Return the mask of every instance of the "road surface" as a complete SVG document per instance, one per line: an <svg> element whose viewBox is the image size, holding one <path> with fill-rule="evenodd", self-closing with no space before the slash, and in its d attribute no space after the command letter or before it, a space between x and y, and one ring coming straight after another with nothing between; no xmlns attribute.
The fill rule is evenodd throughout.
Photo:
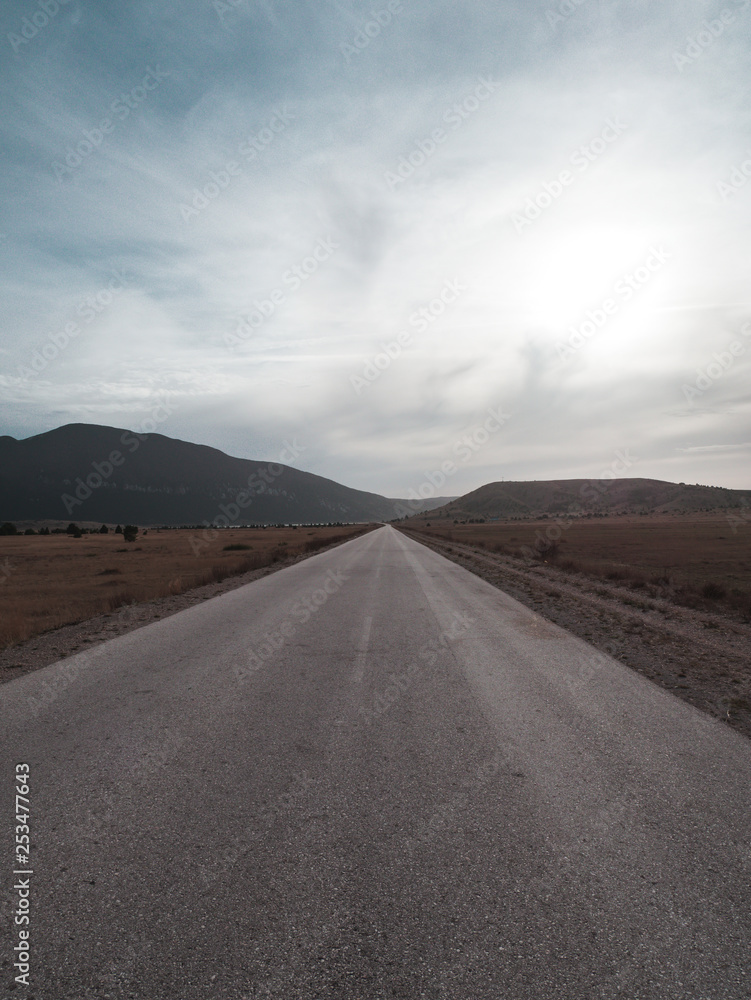
<svg viewBox="0 0 751 1000"><path fill-rule="evenodd" d="M387 526L262 579L0 687L5 933L0 997L46 1000L218 1000L248 998L430 998L434 1000L628 998L727 1000L751 997L751 743L545 620L466 571ZM19 928L9 921L20 905L13 871L11 807L15 766L28 763L31 837L29 988L14 985L12 950Z"/></svg>

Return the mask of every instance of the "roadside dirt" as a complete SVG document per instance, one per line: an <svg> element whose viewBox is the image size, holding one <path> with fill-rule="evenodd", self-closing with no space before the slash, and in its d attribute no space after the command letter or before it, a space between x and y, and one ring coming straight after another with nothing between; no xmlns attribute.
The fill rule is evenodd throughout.
<svg viewBox="0 0 751 1000"><path fill-rule="evenodd" d="M407 535L464 567L553 622L595 646L696 707L721 720L751 739L751 624L714 613L694 611L660 599L637 596L633 590L576 573L565 572L549 564L516 559L452 541L445 541L400 527Z"/></svg>

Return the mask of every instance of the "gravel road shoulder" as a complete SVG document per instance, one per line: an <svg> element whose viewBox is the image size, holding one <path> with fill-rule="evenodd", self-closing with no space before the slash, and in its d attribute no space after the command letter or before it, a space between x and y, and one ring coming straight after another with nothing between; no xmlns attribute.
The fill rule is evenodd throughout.
<svg viewBox="0 0 751 1000"><path fill-rule="evenodd" d="M716 613L694 611L660 599L640 597L627 588L574 573L567 573L545 563L530 563L406 530L407 535L464 567L553 622L605 652L696 707L729 724L733 728L751 738L751 625Z"/></svg>

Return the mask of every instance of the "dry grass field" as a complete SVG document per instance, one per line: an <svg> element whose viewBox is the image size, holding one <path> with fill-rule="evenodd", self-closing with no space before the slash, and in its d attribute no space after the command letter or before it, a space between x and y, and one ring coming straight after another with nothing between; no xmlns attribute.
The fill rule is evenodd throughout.
<svg viewBox="0 0 751 1000"><path fill-rule="evenodd" d="M700 608L729 608L751 619L751 522L741 526L730 524L723 514L698 514L687 516L655 515L566 520L545 519L539 521L420 526L407 522L409 528L449 541L456 541L508 555L548 562L565 571L620 582L635 591L643 591L645 595L665 597L685 606Z"/></svg>
<svg viewBox="0 0 751 1000"><path fill-rule="evenodd" d="M124 542L122 534L88 534L78 538L66 535L0 536L0 649L54 628L110 612L123 605L171 595L322 548L370 530L370 526L352 525L324 527L267 527L206 532L183 529L140 532L134 542Z"/></svg>

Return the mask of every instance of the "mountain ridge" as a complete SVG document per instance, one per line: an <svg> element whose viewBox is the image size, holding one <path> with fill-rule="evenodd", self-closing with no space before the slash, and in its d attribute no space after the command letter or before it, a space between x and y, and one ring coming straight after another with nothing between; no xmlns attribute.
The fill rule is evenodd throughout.
<svg viewBox="0 0 751 1000"><path fill-rule="evenodd" d="M10 521L34 518L61 518L142 524L231 523L285 523L392 520L404 502L352 488L288 465L299 456L301 449L295 443L285 442L278 463L236 458L208 445L196 444L156 433L141 434L126 429L94 424L72 423L20 440L7 436L0 437L0 519ZM449 500L445 497L426 502L426 507Z"/></svg>

